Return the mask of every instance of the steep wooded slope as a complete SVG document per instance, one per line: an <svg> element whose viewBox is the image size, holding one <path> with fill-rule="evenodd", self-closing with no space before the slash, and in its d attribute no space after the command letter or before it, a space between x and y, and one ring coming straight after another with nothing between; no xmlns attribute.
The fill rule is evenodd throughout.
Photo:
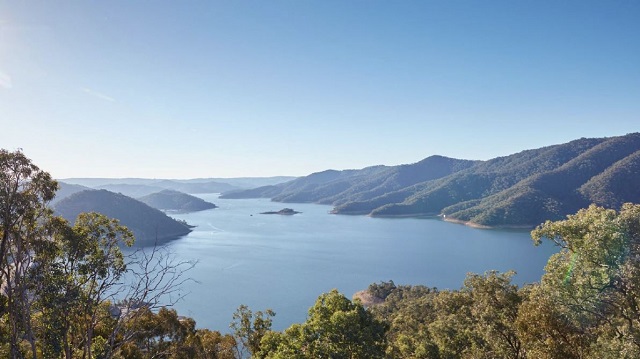
<svg viewBox="0 0 640 359"><path fill-rule="evenodd" d="M347 170L341 171L329 170L312 174L280 185L264 187L235 193L226 194L221 198L242 198L267 197L279 202L311 202L336 205L357 201L372 199L382 195L426 181L439 178L472 166L476 161L459 160L438 156L432 156L414 164L395 166L378 166L370 167L359 170Z"/></svg>
<svg viewBox="0 0 640 359"><path fill-rule="evenodd" d="M188 234L191 230L189 226L168 216L161 211L129 197L104 190L87 190L73 194L58 202L54 208L57 213L73 223L78 215L83 212L97 212L118 220L132 231L136 238L136 245L142 246L153 245L157 240L162 241Z"/></svg>
<svg viewBox="0 0 640 359"><path fill-rule="evenodd" d="M511 155L484 161L469 161L433 156L414 164L389 167L378 166L361 170L321 172L283 184L238 193L227 198L246 197L268 197L280 202L313 202L334 205L333 214L370 214L376 216L408 216L443 215L450 219L491 226L534 226L545 220L557 220L591 203L618 209L625 202L640 202L640 188L636 185L640 180L640 133L633 133L628 135L606 138L583 138L562 144L527 150Z"/></svg>

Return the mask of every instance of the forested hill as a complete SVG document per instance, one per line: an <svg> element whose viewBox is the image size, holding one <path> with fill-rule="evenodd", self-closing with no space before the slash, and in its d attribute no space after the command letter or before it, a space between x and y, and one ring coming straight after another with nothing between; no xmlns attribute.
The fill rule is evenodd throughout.
<svg viewBox="0 0 640 359"><path fill-rule="evenodd" d="M97 212L119 220L121 224L127 227L134 233L136 240L136 245L143 246L153 245L157 241L162 241L188 234L191 230L187 224L175 220L165 214L161 211L129 197L104 190L85 190L71 195L57 202L54 207L56 213L73 223L79 214L85 212Z"/></svg>
<svg viewBox="0 0 640 359"><path fill-rule="evenodd" d="M459 160L438 156L433 156L414 164L395 166L375 166L357 170L345 170L341 171L331 170L316 173L277 185L261 187L250 190L224 194L221 198L271 198L275 201L282 202L311 202L336 205L349 202L372 199L384 194L422 182L442 177L473 165L474 161Z"/></svg>
<svg viewBox="0 0 640 359"><path fill-rule="evenodd" d="M180 192L171 190L164 190L159 192L151 194L138 198L138 200L156 209L180 212L192 212L215 208L217 207L216 205L194 196Z"/></svg>
<svg viewBox="0 0 640 359"><path fill-rule="evenodd" d="M281 202L312 202L335 205L334 214L369 214L375 216L409 216L444 215L448 219L489 226L515 226L532 227L546 220L557 220L592 203L617 209L624 202L640 202L640 164L640 132L623 136L604 138L584 138L562 144L524 151L512 155L484 161L471 161L432 156L415 164L389 167L380 166L348 171L328 171L314 174L285 183L227 195L226 198L268 197Z"/></svg>

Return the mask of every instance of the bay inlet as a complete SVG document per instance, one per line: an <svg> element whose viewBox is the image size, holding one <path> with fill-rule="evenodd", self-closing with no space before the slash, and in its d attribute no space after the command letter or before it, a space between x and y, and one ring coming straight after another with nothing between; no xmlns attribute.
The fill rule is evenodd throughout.
<svg viewBox="0 0 640 359"><path fill-rule="evenodd" d="M306 319L307 310L320 294L335 288L349 297L374 282L393 280L397 284L425 285L442 289L459 289L468 272L483 273L489 270L516 270L515 282L521 284L539 281L548 257L558 249L547 243L535 248L527 231L476 229L435 219L395 218L377 218L328 214L332 207L315 204L286 204L300 213L291 216L263 215L258 213L280 210L284 205L265 199L219 199L213 193L198 196L216 204L219 208L172 216L196 226L191 234L166 244L179 260L196 260L198 265L187 274L195 281L183 285L182 292L188 295L174 307L180 314L195 318L198 327L229 332L228 326L237 307L244 303L254 311L270 308L275 310L274 329L279 330Z"/></svg>

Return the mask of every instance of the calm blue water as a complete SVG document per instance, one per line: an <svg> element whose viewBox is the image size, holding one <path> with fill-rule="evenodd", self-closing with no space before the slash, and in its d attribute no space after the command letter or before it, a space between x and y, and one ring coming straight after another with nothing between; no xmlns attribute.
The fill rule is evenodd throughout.
<svg viewBox="0 0 640 359"><path fill-rule="evenodd" d="M296 322L304 321L309 308L320 294L336 288L348 297L374 282L392 280L397 284L420 284L442 288L460 288L467 272L483 273L488 270L517 270L516 283L537 282L549 255L556 250L551 246L534 247L528 232L475 229L434 219L390 219L327 214L331 207L313 204L280 204L265 199L231 200L218 199L216 195L201 195L204 199L217 204L220 208L194 213L172 215L197 226L191 234L167 244L179 259L196 260L200 263L188 274L199 283L188 283L183 289L191 293L175 307L180 314L193 317L199 326L226 332L233 313L239 305L245 304L255 311L270 308L275 310L274 329L281 330ZM265 211L279 210L286 206L302 212L294 216L260 215Z"/></svg>

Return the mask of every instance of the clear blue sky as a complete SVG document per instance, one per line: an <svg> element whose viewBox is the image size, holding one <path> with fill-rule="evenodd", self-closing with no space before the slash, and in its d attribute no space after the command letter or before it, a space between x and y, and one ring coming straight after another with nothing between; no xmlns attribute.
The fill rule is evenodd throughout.
<svg viewBox="0 0 640 359"><path fill-rule="evenodd" d="M0 1L0 147L12 150L20 148L38 165L57 177L132 177L171 178L300 175L327 169L359 168L371 165L411 163L433 154L470 159L486 159L583 137L617 136L640 130L640 1L278 1Z"/></svg>

